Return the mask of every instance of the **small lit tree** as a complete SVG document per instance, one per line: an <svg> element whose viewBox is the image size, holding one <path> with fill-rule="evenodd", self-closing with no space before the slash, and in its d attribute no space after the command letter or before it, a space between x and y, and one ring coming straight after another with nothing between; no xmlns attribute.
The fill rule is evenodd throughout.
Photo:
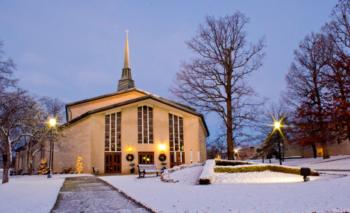
<svg viewBox="0 0 350 213"><path fill-rule="evenodd" d="M39 174L44 175L48 173L48 167L47 160L45 159L41 159L39 167Z"/></svg>
<svg viewBox="0 0 350 213"><path fill-rule="evenodd" d="M76 171L79 175L80 174L83 172L83 158L80 156L78 156L76 160Z"/></svg>

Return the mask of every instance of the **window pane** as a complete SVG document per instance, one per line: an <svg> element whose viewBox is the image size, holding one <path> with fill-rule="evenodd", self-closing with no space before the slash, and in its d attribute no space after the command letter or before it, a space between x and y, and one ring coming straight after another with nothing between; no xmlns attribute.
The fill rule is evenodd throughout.
<svg viewBox="0 0 350 213"><path fill-rule="evenodd" d="M143 143L148 143L148 127L147 123L148 125L147 112L147 106L143 106Z"/></svg>
<svg viewBox="0 0 350 213"><path fill-rule="evenodd" d="M153 109L150 107L148 107L149 116L148 114L149 122L148 120L149 128L149 143L153 143Z"/></svg>
<svg viewBox="0 0 350 213"><path fill-rule="evenodd" d="M105 118L105 151L109 151L110 141L110 115L106 115Z"/></svg>
<svg viewBox="0 0 350 213"><path fill-rule="evenodd" d="M138 143L142 143L142 107L138 107Z"/></svg>
<svg viewBox="0 0 350 213"><path fill-rule="evenodd" d="M121 151L121 112L118 112L117 115L117 140L116 138L117 142L117 151Z"/></svg>
<svg viewBox="0 0 350 213"><path fill-rule="evenodd" d="M169 143L170 151L173 151L174 150L173 135L173 115L171 114L169 114Z"/></svg>
<svg viewBox="0 0 350 213"><path fill-rule="evenodd" d="M174 114L174 135L175 147L175 151L178 151L179 149L179 145L178 130L178 116L175 116Z"/></svg>
<svg viewBox="0 0 350 213"><path fill-rule="evenodd" d="M116 135L116 131L114 130L116 130L115 123L116 125L115 114L114 112L112 115L111 113L111 132L110 130L111 134L110 133L111 137L111 151L115 151L116 149L115 145L116 143L115 139Z"/></svg>
<svg viewBox="0 0 350 213"><path fill-rule="evenodd" d="M180 138L179 136L180 144L180 151L184 151L184 142L183 127L183 118L181 117L179 117L179 129L180 133L179 134Z"/></svg>

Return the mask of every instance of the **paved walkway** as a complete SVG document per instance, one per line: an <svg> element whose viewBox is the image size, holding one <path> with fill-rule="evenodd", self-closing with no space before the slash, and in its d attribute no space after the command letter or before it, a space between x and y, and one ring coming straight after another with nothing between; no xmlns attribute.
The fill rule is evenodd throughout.
<svg viewBox="0 0 350 213"><path fill-rule="evenodd" d="M67 213L72 212L76 213L89 212L107 213L112 212L133 213L150 212L139 204L128 198L118 191L111 186L107 184L101 180L93 176L83 176L81 177L74 177L66 178L55 205L51 212L56 213L63 212Z"/></svg>

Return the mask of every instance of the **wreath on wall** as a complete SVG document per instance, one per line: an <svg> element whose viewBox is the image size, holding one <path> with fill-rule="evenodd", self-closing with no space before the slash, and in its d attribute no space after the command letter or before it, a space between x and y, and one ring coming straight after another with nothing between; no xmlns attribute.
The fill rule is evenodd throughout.
<svg viewBox="0 0 350 213"><path fill-rule="evenodd" d="M132 154L127 154L126 159L126 160L130 162L134 160L134 155Z"/></svg>
<svg viewBox="0 0 350 213"><path fill-rule="evenodd" d="M164 154L160 154L159 156L159 160L163 162L164 161L166 160L166 155Z"/></svg>

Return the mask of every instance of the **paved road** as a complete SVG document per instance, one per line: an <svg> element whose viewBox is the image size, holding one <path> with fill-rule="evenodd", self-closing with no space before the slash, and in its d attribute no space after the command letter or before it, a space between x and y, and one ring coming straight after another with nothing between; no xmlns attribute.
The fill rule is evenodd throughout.
<svg viewBox="0 0 350 213"><path fill-rule="evenodd" d="M133 213L150 212L140 205L125 196L112 187L101 180L93 176L83 176L81 177L74 177L66 178L55 205L51 212L56 213L62 213L60 212L68 213L72 212L76 213L89 212L100 213L119 212L124 213L128 212Z"/></svg>

